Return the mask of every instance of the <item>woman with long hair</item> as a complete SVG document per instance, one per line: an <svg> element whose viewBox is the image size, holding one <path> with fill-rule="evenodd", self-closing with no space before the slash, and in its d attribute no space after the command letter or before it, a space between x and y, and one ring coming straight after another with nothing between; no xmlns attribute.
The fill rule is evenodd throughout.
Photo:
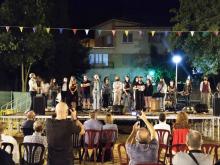
<svg viewBox="0 0 220 165"><path fill-rule="evenodd" d="M176 118L176 122L174 123L173 130L173 138L172 145L185 144L186 144L186 136L189 132L190 127L187 113L182 111L178 113ZM173 147L172 149L174 153L178 151L178 148L177 147Z"/></svg>
<svg viewBox="0 0 220 165"><path fill-rule="evenodd" d="M78 99L78 86L76 78L73 76L71 76L69 84L69 95L68 99L69 98L68 102L68 106L74 109L78 108L77 107Z"/></svg>
<svg viewBox="0 0 220 165"><path fill-rule="evenodd" d="M110 82L108 77L105 77L103 83L101 91L102 99L103 106L104 110L107 110L108 108L109 105L110 107L110 103L112 91Z"/></svg>
<svg viewBox="0 0 220 165"><path fill-rule="evenodd" d="M125 76L125 80L123 84L123 99L124 111L130 111L131 109L131 101L132 93L131 91L132 87L130 82L130 78L129 76Z"/></svg>
<svg viewBox="0 0 220 165"><path fill-rule="evenodd" d="M153 93L153 87L152 83L150 79L147 79L146 81L144 93L145 105L146 109L148 109L148 111L151 107L151 101Z"/></svg>

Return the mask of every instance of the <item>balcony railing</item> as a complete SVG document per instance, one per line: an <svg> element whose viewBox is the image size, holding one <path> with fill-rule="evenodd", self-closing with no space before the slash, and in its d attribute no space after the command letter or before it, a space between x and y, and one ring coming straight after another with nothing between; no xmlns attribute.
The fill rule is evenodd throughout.
<svg viewBox="0 0 220 165"><path fill-rule="evenodd" d="M91 68L114 68L114 62L109 62L108 65L102 64L90 64Z"/></svg>

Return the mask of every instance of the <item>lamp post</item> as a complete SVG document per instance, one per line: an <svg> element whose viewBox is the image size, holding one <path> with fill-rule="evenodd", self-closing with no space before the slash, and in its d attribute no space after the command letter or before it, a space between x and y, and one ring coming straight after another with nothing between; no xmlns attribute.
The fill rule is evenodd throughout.
<svg viewBox="0 0 220 165"><path fill-rule="evenodd" d="M178 77L178 65L181 61L182 60L181 56L177 55L174 55L172 58L172 60L176 65L175 81L176 92L175 93L175 100L177 104L177 89L178 85L177 87Z"/></svg>
<svg viewBox="0 0 220 165"><path fill-rule="evenodd" d="M181 56L177 55L175 55L172 57L172 61L176 64L176 70L175 77L175 81L176 91L177 89L178 75L178 65L181 61L182 60Z"/></svg>

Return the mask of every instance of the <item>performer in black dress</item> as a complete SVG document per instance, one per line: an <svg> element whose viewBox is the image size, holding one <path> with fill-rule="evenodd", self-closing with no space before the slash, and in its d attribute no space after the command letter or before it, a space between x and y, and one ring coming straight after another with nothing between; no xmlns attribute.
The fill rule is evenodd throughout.
<svg viewBox="0 0 220 165"><path fill-rule="evenodd" d="M104 83L103 83L101 91L102 101L103 105L102 105L105 111L106 110L108 109L108 106L110 106L111 97L112 91L110 82L108 77L105 77L104 79Z"/></svg>
<svg viewBox="0 0 220 165"><path fill-rule="evenodd" d="M76 109L78 104L78 86L76 78L73 76L71 76L69 84L69 93L68 102L68 106L74 109Z"/></svg>
<svg viewBox="0 0 220 165"><path fill-rule="evenodd" d="M136 96L136 110L144 110L145 104L144 98L144 94L145 84L143 82L142 77L139 77L137 85Z"/></svg>
<svg viewBox="0 0 220 165"><path fill-rule="evenodd" d="M153 87L152 83L150 79L147 79L145 86L144 95L145 101L145 105L146 109L150 109L151 107L151 101L153 93Z"/></svg>

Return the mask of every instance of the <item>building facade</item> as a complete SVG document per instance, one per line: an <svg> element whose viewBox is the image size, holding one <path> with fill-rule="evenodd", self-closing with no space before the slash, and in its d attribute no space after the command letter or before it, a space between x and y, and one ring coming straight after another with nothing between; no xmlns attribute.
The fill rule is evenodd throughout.
<svg viewBox="0 0 220 165"><path fill-rule="evenodd" d="M82 41L82 44L86 46L91 48L89 55L89 61L91 69L87 71L87 76L91 77L95 74L99 74L102 80L105 76L109 76L112 81L116 75L120 76L123 80L125 75L129 75L132 78L137 75L146 76L146 72L147 68L151 63L151 59L155 52L156 54L166 55L167 51L166 43L166 39L162 33L156 33L152 37L152 34L148 31L154 30L158 31L163 30L169 28L153 28L147 27L139 23L121 20L112 19L94 27L96 30L94 37L94 39L86 39ZM115 34L113 34L112 29L115 30Z"/></svg>

